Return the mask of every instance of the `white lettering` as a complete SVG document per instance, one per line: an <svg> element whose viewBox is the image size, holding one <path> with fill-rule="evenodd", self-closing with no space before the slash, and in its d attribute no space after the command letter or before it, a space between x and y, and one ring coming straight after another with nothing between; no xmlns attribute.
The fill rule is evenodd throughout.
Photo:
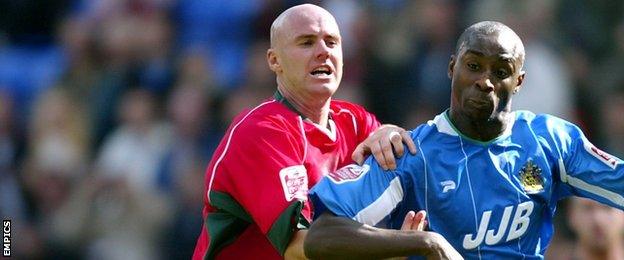
<svg viewBox="0 0 624 260"><path fill-rule="evenodd" d="M500 222L499 229L498 227L498 231L495 236L494 234L495 230L488 230L485 241L487 245L493 245L498 243L503 238L508 226L510 217L514 207L512 206L507 206L504 210L503 216Z"/></svg>
<svg viewBox="0 0 624 260"><path fill-rule="evenodd" d="M534 206L533 201L528 201L522 203L518 205L518 209L516 211L510 228L511 228L506 240L509 241L518 238L524 234L528 228L530 221L529 217L533 210Z"/></svg>
<svg viewBox="0 0 624 260"><path fill-rule="evenodd" d="M476 237L472 234L469 234L465 235L463 242L463 247L468 250L473 249L479 246L482 242L485 236L486 231L491 215L492 211L485 211L483 214Z"/></svg>
<svg viewBox="0 0 624 260"><path fill-rule="evenodd" d="M502 217L497 229L488 229L489 222L492 214L492 210L483 212L480 222L477 234L465 234L462 245L464 249L470 250L476 248L482 244L484 240L487 245L494 245L500 243L509 227L510 230L506 240L507 241L519 238L521 236L526 232L530 223L530 216L534 207L533 201L527 201L518 205L510 226L509 224L512 213L514 209L514 206L509 206L505 207Z"/></svg>
<svg viewBox="0 0 624 260"><path fill-rule="evenodd" d="M11 221L9 220L3 220L3 257L7 257L11 256L11 233L10 235L11 229Z"/></svg>

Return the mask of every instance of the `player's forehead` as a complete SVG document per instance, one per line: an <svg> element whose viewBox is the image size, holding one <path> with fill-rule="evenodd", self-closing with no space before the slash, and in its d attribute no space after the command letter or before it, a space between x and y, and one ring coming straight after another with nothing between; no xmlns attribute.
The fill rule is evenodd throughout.
<svg viewBox="0 0 624 260"><path fill-rule="evenodd" d="M483 56L494 57L503 61L514 62L520 59L522 48L518 38L513 34L503 31L497 31L490 33L478 33L468 36L462 45L460 51L460 56Z"/></svg>
<svg viewBox="0 0 624 260"><path fill-rule="evenodd" d="M333 16L322 8L302 8L301 9L293 10L285 19L281 28L280 28L282 36L290 40L307 35L314 35L331 36L339 38L340 34L338 26Z"/></svg>

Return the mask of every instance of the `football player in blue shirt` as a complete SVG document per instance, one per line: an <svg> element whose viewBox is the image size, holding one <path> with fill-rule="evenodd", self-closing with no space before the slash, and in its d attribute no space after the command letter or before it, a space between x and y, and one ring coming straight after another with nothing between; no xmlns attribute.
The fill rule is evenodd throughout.
<svg viewBox="0 0 624 260"><path fill-rule="evenodd" d="M369 158L362 166L350 165L327 176L312 190L310 197L314 204L317 217L308 234L305 244L306 255L311 258L344 258L349 256L379 258L399 256L422 255L438 258L456 258L458 252L464 257L471 259L542 259L553 233L552 221L558 200L572 195L589 198L620 209L624 208L624 167L622 161L600 150L590 143L578 127L562 119L549 115L536 115L527 111L511 111L512 96L520 90L525 73L522 69L525 54L522 41L511 29L501 23L488 21L475 24L465 30L458 41L456 52L451 58L447 72L452 81L450 109L412 131L412 138L419 147L418 155L408 154L398 159L396 170L385 171ZM403 223L413 221L414 211L424 211L428 214L427 220L431 232L424 232Z"/></svg>

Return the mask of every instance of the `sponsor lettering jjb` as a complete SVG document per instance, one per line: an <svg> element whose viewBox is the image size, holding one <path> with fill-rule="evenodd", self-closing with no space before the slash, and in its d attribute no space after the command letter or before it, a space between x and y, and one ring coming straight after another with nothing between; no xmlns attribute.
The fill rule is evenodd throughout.
<svg viewBox="0 0 624 260"><path fill-rule="evenodd" d="M490 220L492 214L491 210L483 212L478 229L477 234L465 234L463 241L462 247L468 250L476 248L481 245L485 241L485 245L494 245L502 242L507 242L518 238L525 234L530 223L530 216L534 207L532 200L518 204L510 224L511 216L514 210L514 205L505 207L499 226L497 230L492 229L487 230ZM507 237L503 241L503 237L507 232Z"/></svg>

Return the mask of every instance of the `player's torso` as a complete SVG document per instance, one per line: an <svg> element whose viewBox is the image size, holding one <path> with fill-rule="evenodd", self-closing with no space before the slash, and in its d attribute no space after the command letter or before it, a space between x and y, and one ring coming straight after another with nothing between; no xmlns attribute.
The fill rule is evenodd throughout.
<svg viewBox="0 0 624 260"><path fill-rule="evenodd" d="M417 204L429 213L430 228L441 233L463 254L471 258L485 257L494 252L500 257L510 252L509 258L522 257L511 253L519 251L533 255L541 250L549 241L540 241L540 236L550 228L551 213L554 209L550 202L552 190L552 177L553 165L536 139L532 135L508 137L489 144L478 143L463 139L458 136L438 135L439 138L428 138L422 141L420 151L426 162L426 173L414 177Z"/></svg>

